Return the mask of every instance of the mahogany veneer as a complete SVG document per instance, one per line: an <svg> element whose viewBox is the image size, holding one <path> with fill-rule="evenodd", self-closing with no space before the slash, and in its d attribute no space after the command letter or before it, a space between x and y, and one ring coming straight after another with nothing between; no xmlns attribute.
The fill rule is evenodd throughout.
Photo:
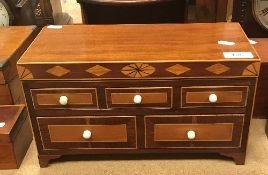
<svg viewBox="0 0 268 175"><path fill-rule="evenodd" d="M8 169L19 168L20 165L29 147L32 140L32 132L30 128L30 124L29 120L27 116L27 111L24 105L5 105L0 107L0 122L5 125L0 128L0 169Z"/></svg>
<svg viewBox="0 0 268 175"><path fill-rule="evenodd" d="M236 164L244 164L246 153L248 134L260 64L259 58L238 23L216 23L214 24L165 24L143 25L94 25L64 26L59 29L44 28L26 52L18 62L18 69L23 70L24 74L22 81L38 150L40 166L45 168L51 159L70 154L161 153L198 152L217 153L234 158ZM225 58L223 52L251 52L252 57L238 58ZM233 46L217 44L219 40L236 42Z"/></svg>
<svg viewBox="0 0 268 175"><path fill-rule="evenodd" d="M254 110L254 116L258 117L259 118L268 118L268 90L267 92L268 86L268 53L267 49L268 45L268 38L253 38L254 41L257 41L257 43L253 45L260 57L261 61L261 65L256 94L256 100Z"/></svg>
<svg viewBox="0 0 268 175"><path fill-rule="evenodd" d="M20 104L24 102L23 91L20 83L19 78L21 72L17 73L16 64L17 61L30 44L36 35L37 34L37 30L35 26L10 26L8 27L1 27L0 30L0 88L0 105Z"/></svg>

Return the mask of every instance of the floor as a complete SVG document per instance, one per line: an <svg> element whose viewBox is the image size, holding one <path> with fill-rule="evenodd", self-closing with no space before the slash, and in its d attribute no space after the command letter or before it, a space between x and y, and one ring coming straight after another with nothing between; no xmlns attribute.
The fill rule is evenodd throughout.
<svg viewBox="0 0 268 175"><path fill-rule="evenodd" d="M266 120L262 119L253 119L252 121L247 152L246 165L235 165L233 161L230 159L219 156L208 156L204 155L202 156L194 154L186 156L177 155L175 156L155 156L149 155L140 157L136 156L126 157L92 157L89 156L85 159L74 159L66 158L52 163L46 168L40 168L38 162L36 148L33 141L19 170L4 170L0 171L0 175L78 175L126 175L136 175L145 174L162 175L167 174L171 175L175 174L190 175L268 175L268 140L265 131L265 124Z"/></svg>

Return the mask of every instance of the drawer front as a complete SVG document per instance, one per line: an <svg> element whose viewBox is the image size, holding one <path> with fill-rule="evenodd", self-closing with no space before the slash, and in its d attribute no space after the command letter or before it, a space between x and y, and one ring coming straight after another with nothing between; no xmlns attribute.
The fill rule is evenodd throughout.
<svg viewBox="0 0 268 175"><path fill-rule="evenodd" d="M191 87L182 87L181 90L182 95L181 96L182 98L181 103L181 107L211 107L209 106L218 107L230 107L234 106L239 107L245 107L247 103L248 87L246 86L197 86L193 86Z"/></svg>
<svg viewBox="0 0 268 175"><path fill-rule="evenodd" d="M32 95L35 108L81 108L85 107L90 108L98 108L97 97L96 89L92 88L58 88L52 89L48 88L50 89L32 89L31 92Z"/></svg>
<svg viewBox="0 0 268 175"><path fill-rule="evenodd" d="M51 118L43 117L37 117L42 140L44 149L53 149L76 148L86 148L90 149L105 148L136 148L136 130L135 117L129 116L119 116L115 117L99 116L93 117L77 117L73 118L69 117L55 117Z"/></svg>
<svg viewBox="0 0 268 175"><path fill-rule="evenodd" d="M181 147L185 148L198 147L240 147L241 143L241 135L244 116L242 115L226 115L218 116L208 115L206 116L145 116L146 138L146 147L148 148Z"/></svg>
<svg viewBox="0 0 268 175"><path fill-rule="evenodd" d="M147 88L106 88L106 92L107 106L108 108L119 107L143 107L162 108L171 108L172 106L172 88L167 87L159 88L149 87Z"/></svg>

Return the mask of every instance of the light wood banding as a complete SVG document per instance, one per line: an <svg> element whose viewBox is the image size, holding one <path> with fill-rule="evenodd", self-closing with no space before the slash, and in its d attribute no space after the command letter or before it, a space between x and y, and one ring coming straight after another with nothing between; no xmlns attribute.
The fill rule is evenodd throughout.
<svg viewBox="0 0 268 175"><path fill-rule="evenodd" d="M68 104L72 105L73 104L93 104L92 95L91 93L57 93L55 94L37 94L37 99L38 105L59 105L59 100L61 96L66 96L68 99Z"/></svg>
<svg viewBox="0 0 268 175"><path fill-rule="evenodd" d="M248 93L248 87L246 86L193 86L191 87L182 87L181 91L182 95L182 99L181 103L182 107L191 107L196 106L200 107L211 106L217 106L228 107L233 106L242 107L246 106ZM210 102L209 98L211 94L215 94L217 98L216 102Z"/></svg>
<svg viewBox="0 0 268 175"><path fill-rule="evenodd" d="M112 93L111 96L112 104L134 104L133 99L135 95L140 95L142 97L142 101L141 104L145 104L162 103L167 103L167 94L165 93Z"/></svg>
<svg viewBox="0 0 268 175"><path fill-rule="evenodd" d="M217 91L213 92L187 92L186 97L186 103L210 103L209 98L210 95L212 94L216 94L218 98L217 102L214 103L218 103L233 102L241 102L242 98L242 92L240 91Z"/></svg>
<svg viewBox="0 0 268 175"><path fill-rule="evenodd" d="M233 128L233 124L229 123L215 123L211 124L155 124L154 127L154 134L155 132L154 139L156 141L231 141L232 139ZM187 137L187 132L193 130L196 134L196 138L193 140L189 140Z"/></svg>
<svg viewBox="0 0 268 175"><path fill-rule="evenodd" d="M225 114L221 115L159 115L145 116L145 132L146 148L172 148L170 147L179 148L194 148L192 147L204 148L221 147L236 148L241 146L242 129L244 120L244 115L234 114ZM189 136L188 133L190 131L194 131ZM192 135L194 132L194 136Z"/></svg>
<svg viewBox="0 0 268 175"><path fill-rule="evenodd" d="M136 142L136 116L90 116L86 117L76 116L74 117L38 117L37 120L41 138L42 142L43 149L47 150L54 149L74 148L79 149L102 149L107 148L114 149L121 148L128 149L132 149L137 147ZM84 133L87 129L91 134L90 136L85 139Z"/></svg>
<svg viewBox="0 0 268 175"><path fill-rule="evenodd" d="M107 88L106 90L107 106L110 107L171 107L172 103L171 105L172 89L170 88L151 88L147 87L149 88ZM135 104L134 102L134 98L136 95L140 95L142 99L140 104Z"/></svg>
<svg viewBox="0 0 268 175"><path fill-rule="evenodd" d="M75 107L73 108L85 107L98 108L96 89L90 88L69 88L71 89L65 88L56 88L54 89L32 89L31 91L34 103L35 108L70 108ZM59 100L61 96L66 96L69 102L65 105L61 105L59 101Z"/></svg>
<svg viewBox="0 0 268 175"><path fill-rule="evenodd" d="M87 141L94 142L127 142L127 133L126 124L123 124L119 125L73 125L75 126L69 125L50 125L48 126L50 135L51 142L89 142ZM92 137L88 140L83 138L82 135L85 130L87 130L91 131L92 135Z"/></svg>

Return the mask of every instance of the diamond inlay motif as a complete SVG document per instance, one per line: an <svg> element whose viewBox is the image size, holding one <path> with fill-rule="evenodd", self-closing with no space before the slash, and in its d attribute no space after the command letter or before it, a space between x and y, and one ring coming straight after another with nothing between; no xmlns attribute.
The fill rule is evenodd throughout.
<svg viewBox="0 0 268 175"><path fill-rule="evenodd" d="M185 66L179 65L181 64L177 64L175 65L174 65L166 69L166 71L167 71L176 75L177 75L177 76L182 74L190 70L191 70L191 69Z"/></svg>
<svg viewBox="0 0 268 175"><path fill-rule="evenodd" d="M51 68L46 71L48 73L58 77L61 77L65 75L71 71L61 66L55 66Z"/></svg>
<svg viewBox="0 0 268 175"><path fill-rule="evenodd" d="M98 65L96 65L86 70L86 72L90 73L97 76L101 76L111 71L111 70L105 67Z"/></svg>
<svg viewBox="0 0 268 175"><path fill-rule="evenodd" d="M230 68L220 63L216 63L218 64L215 64L206 68L206 70L210 72L218 75L228 71L230 70Z"/></svg>
<svg viewBox="0 0 268 175"><path fill-rule="evenodd" d="M155 72L155 68L152 66L148 64L140 63L136 63L134 64L130 64L122 68L121 72L125 75L132 78L140 78L148 76L154 73Z"/></svg>

